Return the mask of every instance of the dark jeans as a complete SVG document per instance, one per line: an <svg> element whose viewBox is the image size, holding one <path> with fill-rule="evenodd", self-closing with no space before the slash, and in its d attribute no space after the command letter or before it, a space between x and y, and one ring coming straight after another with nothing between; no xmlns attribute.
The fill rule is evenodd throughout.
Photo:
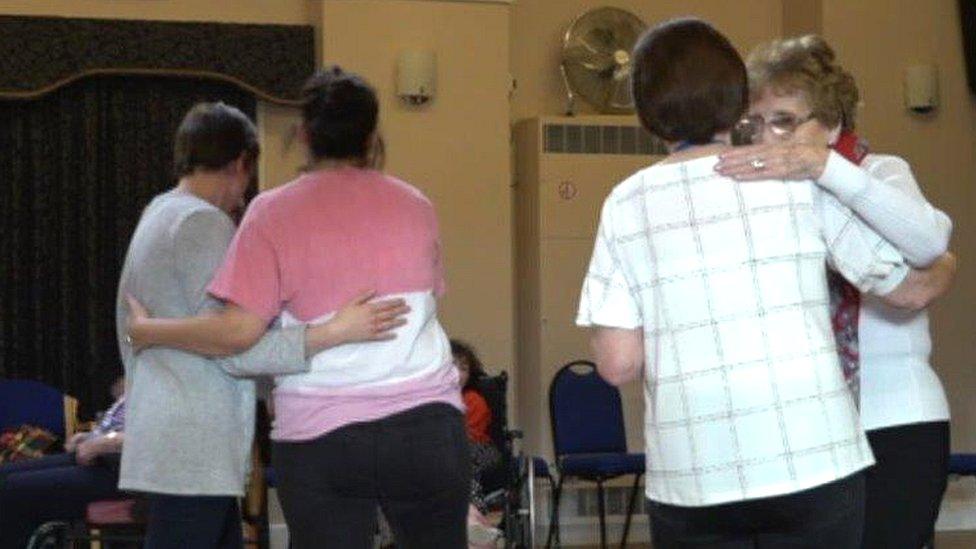
<svg viewBox="0 0 976 549"><path fill-rule="evenodd" d="M377 524L377 506L381 507L395 535L398 549L462 549L466 547L466 522L470 475L466 435L461 412L448 404L430 404L375 421L350 425L308 442L275 442L273 454L279 492L292 546L296 549L343 548L361 549L371 547Z"/></svg>
<svg viewBox="0 0 976 549"><path fill-rule="evenodd" d="M74 520L84 518L87 504L96 501L125 497L117 490L118 472L117 462L101 460L90 466L76 465L75 457L72 453L54 455L0 465L0 549L23 549L35 528L46 522L56 520Z"/></svg>
<svg viewBox="0 0 976 549"><path fill-rule="evenodd" d="M855 549L860 547L864 520L864 474L859 473L849 477L794 494L705 507L679 507L648 501L654 549L710 548L715 549L774 549L778 548L841 549Z"/></svg>
<svg viewBox="0 0 976 549"><path fill-rule="evenodd" d="M149 494L149 521L144 549L239 549L243 547L241 515L236 498L221 496L180 496L156 494Z"/></svg>
<svg viewBox="0 0 976 549"><path fill-rule="evenodd" d="M942 421L907 425L869 431L867 435L877 464L866 472L866 517L864 543L865 549L919 549L934 537L934 528L947 482L950 440L949 423Z"/></svg>

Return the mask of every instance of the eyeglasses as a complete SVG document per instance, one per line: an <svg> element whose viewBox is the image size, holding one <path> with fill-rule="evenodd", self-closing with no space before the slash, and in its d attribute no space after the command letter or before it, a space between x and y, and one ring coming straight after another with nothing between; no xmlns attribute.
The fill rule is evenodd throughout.
<svg viewBox="0 0 976 549"><path fill-rule="evenodd" d="M774 113L767 121L762 115L757 114L749 115L743 118L734 126L733 131L739 141L751 143L764 132L767 126L772 134L778 137L786 137L794 133L799 126L813 119L815 114L811 113L804 117L800 117L792 113Z"/></svg>

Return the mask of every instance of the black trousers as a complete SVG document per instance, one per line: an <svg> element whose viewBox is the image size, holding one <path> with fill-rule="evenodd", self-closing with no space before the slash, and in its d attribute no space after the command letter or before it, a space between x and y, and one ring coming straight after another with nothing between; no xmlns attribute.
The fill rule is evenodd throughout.
<svg viewBox="0 0 976 549"><path fill-rule="evenodd" d="M63 453L30 460L14 462L0 466L0 549L22 549L27 543L32 532L44 522L55 520L73 520L83 518L89 502L125 497L117 490L118 478L117 460L99 460L91 466L77 465L74 453Z"/></svg>
<svg viewBox="0 0 976 549"><path fill-rule="evenodd" d="M393 531L398 547L406 549L463 549L466 545L466 522L470 477L467 441L461 412L448 404L430 404L375 421L350 425L308 442L275 442L273 450L273 459L278 477L278 489L292 545L295 549L343 548L370 549L377 524L377 506L381 508Z"/></svg>
<svg viewBox="0 0 976 549"><path fill-rule="evenodd" d="M934 535L934 528L947 482L950 439L949 422L942 421L906 425L869 431L867 433L877 464L866 472L866 517L864 543L865 549L918 549L931 541Z"/></svg>
<svg viewBox="0 0 976 549"><path fill-rule="evenodd" d="M241 516L236 497L220 496L183 496L156 494L149 494L149 519L144 549L241 549L243 545Z"/></svg>
<svg viewBox="0 0 976 549"><path fill-rule="evenodd" d="M679 507L648 501L654 549L708 548L713 549L776 549L780 548L839 549L855 549L860 547L863 529L864 489L863 472L849 477L794 494L705 507Z"/></svg>

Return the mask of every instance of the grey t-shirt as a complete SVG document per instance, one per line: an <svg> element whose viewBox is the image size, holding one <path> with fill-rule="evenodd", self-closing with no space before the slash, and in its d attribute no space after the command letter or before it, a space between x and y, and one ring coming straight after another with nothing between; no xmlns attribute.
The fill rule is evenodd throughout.
<svg viewBox="0 0 976 549"><path fill-rule="evenodd" d="M220 305L206 293L206 287L219 266L235 232L234 224L225 213L197 196L175 188L156 197L145 209L130 243L120 281L116 316L120 347L126 373L128 410L119 486L124 490L181 495L241 495L247 478L254 425L255 397L254 381L233 376L295 373L307 370L304 354L304 327L270 331L253 349L234 358L216 360L172 349L153 347L134 355L124 340L127 311L125 296L130 293L159 318L188 317Z"/></svg>

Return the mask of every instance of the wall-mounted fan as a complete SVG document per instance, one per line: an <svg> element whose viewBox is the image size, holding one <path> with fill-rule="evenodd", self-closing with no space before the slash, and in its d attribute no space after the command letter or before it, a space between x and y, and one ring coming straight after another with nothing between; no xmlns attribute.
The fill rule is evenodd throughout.
<svg viewBox="0 0 976 549"><path fill-rule="evenodd" d="M568 114L573 115L575 96L579 96L603 114L632 112L634 108L631 87L631 53L636 42L646 28L645 23L633 13L616 8L604 7L585 12L572 23L565 35L562 53L561 70L567 88L568 104Z"/></svg>

